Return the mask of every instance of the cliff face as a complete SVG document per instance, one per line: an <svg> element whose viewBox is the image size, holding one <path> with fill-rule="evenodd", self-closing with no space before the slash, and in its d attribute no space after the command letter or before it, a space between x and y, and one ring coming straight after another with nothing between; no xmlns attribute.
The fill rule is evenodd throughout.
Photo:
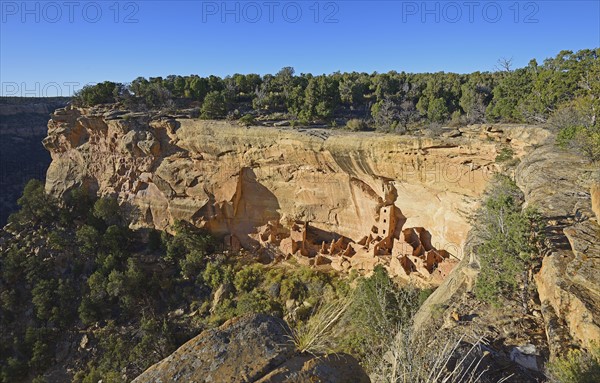
<svg viewBox="0 0 600 383"><path fill-rule="evenodd" d="M132 225L165 228L176 219L186 220L220 235L235 234L245 248L257 245L255 235L260 227L275 221L288 229L294 221L309 221L315 228L338 234L357 241L370 232L381 206L394 203L407 219L405 227L423 227L430 231L435 248L446 249L460 258L469 225L467 220L495 167L499 141L510 142L518 152L526 148L523 129L515 128L504 132L477 126L454 134L454 138L423 138L366 133L356 134L327 130L260 127L245 128L223 121L202 121L164 117L152 119L145 115L98 109L61 109L52 115L44 145L51 152L52 162L47 174L46 191L58 196L81 184L102 194L116 194L129 209Z"/></svg>
<svg viewBox="0 0 600 383"><path fill-rule="evenodd" d="M597 202L594 193L598 187L594 180L600 176L599 169L577 155L558 151L554 147L545 146L537 149L524 159L517 169L516 177L519 187L524 191L527 205L536 206L547 220L546 233L547 253L543 260L540 271L535 276L536 283L551 350L555 355L560 355L565 345L574 343L589 349L593 344L600 342L600 246L600 228L592 203Z"/></svg>
<svg viewBox="0 0 600 383"><path fill-rule="evenodd" d="M2 192L0 196L0 226L4 225L8 217L17 207L16 202L21 194L24 184L32 178L43 179L50 162L50 156L41 143L42 139L46 136L48 117L55 109L64 106L69 99L63 98L14 98L2 97L0 101L0 188Z"/></svg>
<svg viewBox="0 0 600 383"><path fill-rule="evenodd" d="M393 205L400 213L389 217L418 234L420 245L426 243L420 233L428 232L431 248L443 249L462 260L450 275L421 308L415 319L416 323L428 323L441 306L449 316L455 307L473 308L470 293L477 276L477 255L472 251L463 252L464 244L477 242L468 220L493 173L498 170L497 155L509 148L521 161L514 171L514 177L525 196L526 204L536 206L546 220L547 251L540 269L534 277L540 301L525 318L518 307L507 307L495 313L497 323L504 323L493 337L512 331L504 319L508 312L530 326L528 343L541 344L545 336L551 352L556 355L564 345L572 343L589 346L590 341L599 339L598 298L598 227L591 211L598 211L598 185L589 185L598 169L589 167L579 156L557 150L548 131L532 127L471 126L444 133L442 137L430 138L323 130L264 127L241 127L225 121L200 121L180 116L151 117L147 115L98 108L88 109L59 109L52 115L44 145L53 157L46 178L46 190L58 197L76 186L84 186L103 195L116 195L127 212L132 226L165 229L177 219L189 221L228 239L231 246L234 236L246 249L268 248L272 242L283 243L280 237L304 245L307 231L295 231L299 222L310 222L313 232L329 233L336 242L322 248L325 253L347 240L358 246L364 237L385 229L385 208ZM471 322L489 327L489 316Z"/></svg>
<svg viewBox="0 0 600 383"><path fill-rule="evenodd" d="M524 194L525 206L535 207L542 217L544 224L544 252L540 267L534 270L533 279L537 296L532 297L527 313L519 307L506 305L499 310L478 305L472 298L472 291L479 272L479 257L475 249L478 243L477 228L473 228L467 241L465 256L452 273L419 309L414 321L416 329L424 330L442 306L443 311L439 316L443 321L443 328L448 331L463 334L467 331L484 335L492 339L503 338L508 352L518 345L532 344L553 356L564 356L565 350L575 346L589 349L600 340L600 280L598 272L600 268L600 230L598 212L598 178L600 174L597 165L591 164L577 153L560 150L550 140L522 157L514 172L514 178ZM475 313L480 317L460 322L450 320L452 313L469 316Z"/></svg>

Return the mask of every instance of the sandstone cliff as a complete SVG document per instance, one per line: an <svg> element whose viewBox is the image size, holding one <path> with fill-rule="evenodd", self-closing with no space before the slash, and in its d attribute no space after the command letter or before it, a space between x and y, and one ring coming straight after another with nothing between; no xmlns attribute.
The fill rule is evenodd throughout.
<svg viewBox="0 0 600 383"><path fill-rule="evenodd" d="M547 253L543 260L542 267L535 277L551 350L555 353L561 352L563 347L572 343L588 348L595 342L600 342L600 277L598 273L600 269L600 228L592 210L593 180L600 175L600 171L578 155L559 151L549 145L537 149L524 159L517 169L517 181L521 189L525 192L526 204L537 207L544 215L547 221L546 231Z"/></svg>
<svg viewBox="0 0 600 383"><path fill-rule="evenodd" d="M421 307L415 318L416 330L424 330L435 321L443 330L461 334L474 333L495 340L496 346L506 352L505 358L517 347L533 343L537 348L537 355L548 353L553 356L563 356L565 350L574 347L588 348L600 340L600 280L597 273L600 268L600 227L593 211L597 209L597 180L600 175L597 165L591 164L578 154L558 149L551 139L521 158L520 162L513 171L517 184L524 194L525 206L535 207L542 215L545 225L544 231L545 243L540 267L534 270L532 277L537 296L531 297L529 307L526 311L512 303L499 309L481 306L473 298L472 292L479 270L479 258L475 249L478 242L476 227L471 230L465 251L465 256L451 274ZM540 363L532 363L538 369L543 369Z"/></svg>
<svg viewBox="0 0 600 383"><path fill-rule="evenodd" d="M495 158L502 145L511 146L519 155L546 136L541 130L514 127L503 130L482 126L469 127L443 138L410 137L370 133L354 134L340 131L265 127L241 127L225 121L201 121L178 116L151 117L147 115L98 108L88 109L58 109L50 118L48 136L43 143L52 155L52 162L47 174L46 191L59 196L75 186L84 186L105 195L114 193L129 210L132 225L166 228L177 219L189 221L218 235L234 234L245 248L258 247L258 229L274 222L281 225L284 237L295 221L308 222L317 229L358 241L370 232L382 206L393 203L406 218L405 227L422 227L429 231L435 248L444 249L460 259L469 227L468 218L492 173L496 170Z"/></svg>

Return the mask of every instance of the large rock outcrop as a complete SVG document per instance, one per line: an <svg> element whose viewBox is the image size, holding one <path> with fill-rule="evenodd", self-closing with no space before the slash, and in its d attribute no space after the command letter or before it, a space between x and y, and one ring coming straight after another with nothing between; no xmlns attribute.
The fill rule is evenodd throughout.
<svg viewBox="0 0 600 383"><path fill-rule="evenodd" d="M472 295L473 288L479 271L479 259L475 249L478 243L477 228L473 228L467 241L465 256L449 276L421 307L415 318L415 330L425 330L436 316L443 322L443 328L464 333L466 328L479 335L503 340L502 348L507 349L522 345L514 342L534 343L543 350L547 348L549 353L554 356L564 355L565 350L572 347L589 348L600 339L600 227L593 212L597 199L595 182L600 174L596 165L590 163L576 153L560 150L550 140L523 157L514 171L515 181L524 194L525 206L534 207L540 212L545 223L544 235L545 239L541 267L534 270L533 279L537 296L532 297L527 313L518 307L504 307L500 310L478 306ZM516 323L524 331L513 331ZM543 335L544 339L540 339L540 328L544 328ZM462 315L470 319L462 322Z"/></svg>
<svg viewBox="0 0 600 383"><path fill-rule="evenodd" d="M545 321L551 349L555 354L560 353L562 349L572 343L588 348L595 342L600 342L600 228L592 210L592 201L595 202L593 182L600 174L598 168L590 164L579 155L559 150L552 146L545 146L537 149L524 159L517 169L517 181L520 188L524 191L527 205L534 206L543 214L547 221L546 236L547 253L543 260L542 266L535 279Z"/></svg>
<svg viewBox="0 0 600 383"><path fill-rule="evenodd" d="M195 382L244 383L248 382L273 383L294 382L299 383L320 382L324 383L369 382L369 378L354 358L347 354L314 356L296 353L291 337L291 331L285 322L277 318L262 314L255 314L228 321L219 328L206 331L186 343L168 357L152 366L134 380L133 383Z"/></svg>
<svg viewBox="0 0 600 383"><path fill-rule="evenodd" d="M247 248L260 248L259 232L261 228L274 223L282 227L281 235L286 237L296 221L309 222L312 227L357 242L371 231L382 206L393 203L406 217L405 227L424 228L430 232L434 248L447 251L459 259L469 227L468 218L496 167L495 160L500 144L510 145L519 154L544 137L543 131L511 127L502 131L484 126L473 126L453 134L454 138L428 138L365 133L360 134L330 130L263 127L241 127L227 121L201 121L188 118L159 117L100 108L84 109L68 108L59 110L52 115L45 144L53 159L47 175L46 190L58 197L73 187L84 186L102 195L115 194L129 209L132 225L165 228L178 219L189 221L218 235L231 235L226 239Z"/></svg>

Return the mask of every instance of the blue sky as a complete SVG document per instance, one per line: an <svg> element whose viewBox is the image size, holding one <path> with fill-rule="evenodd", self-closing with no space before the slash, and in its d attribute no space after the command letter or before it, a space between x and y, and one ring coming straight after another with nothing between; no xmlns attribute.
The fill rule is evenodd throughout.
<svg viewBox="0 0 600 383"><path fill-rule="evenodd" d="M493 71L499 57L512 58L514 67L525 66L532 57L540 62L564 49L575 50L600 46L600 1L380 1L209 1L10 1L0 0L0 77L2 95L68 95L70 89L105 80L128 82L139 76L165 76L171 74L226 75L236 73L274 73L284 66L293 66L297 73L330 73L336 71L385 72L391 70L413 72L431 72L440 71L466 73L478 70Z"/></svg>

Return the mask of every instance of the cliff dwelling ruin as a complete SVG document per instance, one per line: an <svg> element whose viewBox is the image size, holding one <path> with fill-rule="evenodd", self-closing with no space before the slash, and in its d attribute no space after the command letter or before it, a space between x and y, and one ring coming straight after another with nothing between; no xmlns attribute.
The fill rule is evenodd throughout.
<svg viewBox="0 0 600 383"><path fill-rule="evenodd" d="M432 245L430 232L422 227L404 227L407 220L398 207L393 204L386 204L380 208L369 233L356 242L349 238L311 226L309 222L294 222L289 229L282 227L278 221L272 221L259 228L255 238L263 248L275 250L285 260L292 258L302 265L314 267L325 266L341 272L348 272L353 269L363 273L369 273L378 265L384 266L391 276L413 281L417 280L433 284L440 284L459 261L445 250L438 250ZM238 251L241 247L240 242L234 234L225 237L225 247Z"/></svg>

